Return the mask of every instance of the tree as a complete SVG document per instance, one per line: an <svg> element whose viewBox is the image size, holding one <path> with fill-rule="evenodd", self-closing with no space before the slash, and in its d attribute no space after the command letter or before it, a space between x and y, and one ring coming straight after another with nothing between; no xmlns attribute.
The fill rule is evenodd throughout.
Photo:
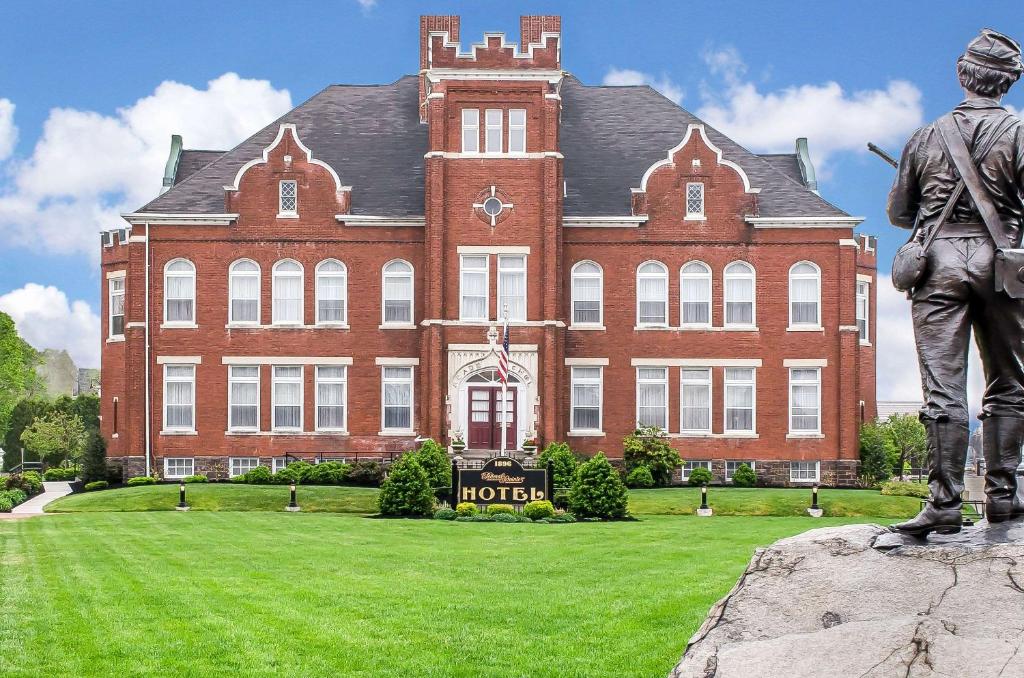
<svg viewBox="0 0 1024 678"><path fill-rule="evenodd" d="M87 431L99 430L99 397L92 394L81 394L73 398L66 395L58 396L53 404L53 408L72 415L76 415L80 417Z"/></svg>
<svg viewBox="0 0 1024 678"><path fill-rule="evenodd" d="M21 440L26 448L49 465L54 466L66 463L74 464L80 460L86 443L86 430L80 416L54 411L37 419L22 433Z"/></svg>
<svg viewBox="0 0 1024 678"><path fill-rule="evenodd" d="M21 436L25 429L29 427L36 418L48 414L52 408L52 404L48 401L36 398L25 398L18 402L11 413L8 427L1 446L5 450L4 463L5 468L9 469L21 461L20 451L23 446ZM39 460L28 453L26 459L34 461Z"/></svg>
<svg viewBox="0 0 1024 678"><path fill-rule="evenodd" d="M39 361L39 353L19 336L12 317L0 311L0 435L5 435L8 429L11 413L18 402L24 398L35 394L41 388L41 381L34 369Z"/></svg>
<svg viewBox="0 0 1024 678"><path fill-rule="evenodd" d="M434 495L426 472L420 464L415 452L407 452L391 465L387 477L382 484L378 497L379 510L383 515L402 516L431 516L434 508Z"/></svg>
<svg viewBox="0 0 1024 678"><path fill-rule="evenodd" d="M568 444L561 442L552 442L542 451L537 460L537 467L547 469L550 462L553 479L553 486L557 488L567 488L571 485L573 477L579 463Z"/></svg>
<svg viewBox="0 0 1024 678"><path fill-rule="evenodd" d="M892 414L884 424L887 438L896 456L895 471L899 474L900 480L904 478L905 467L908 462L912 465L923 466L927 447L926 429L916 416L907 414Z"/></svg>
<svg viewBox="0 0 1024 678"><path fill-rule="evenodd" d="M94 431L88 435L88 442L82 464L81 477L85 483L107 480L108 476L106 457L106 447L104 438L98 431Z"/></svg>
<svg viewBox="0 0 1024 678"><path fill-rule="evenodd" d="M628 492L618 472L600 452L591 459L580 465L576 472L569 494L569 508L577 517L593 517L607 520L626 518L628 514Z"/></svg>
<svg viewBox="0 0 1024 678"><path fill-rule="evenodd" d="M683 461L680 457L679 453L670 447L666 433L662 429L655 427L639 429L624 439L624 458L627 472L632 472L637 466L646 466L650 471L656 484L660 486L665 486L671 484L673 472L682 465Z"/></svg>
<svg viewBox="0 0 1024 678"><path fill-rule="evenodd" d="M431 487L435 489L450 487L452 482L452 473L451 464L444 449L432 439L426 439L416 452L417 460L427 474Z"/></svg>
<svg viewBox="0 0 1024 678"><path fill-rule="evenodd" d="M869 422L861 427L859 436L861 468L861 477L873 485L890 479L893 474L893 449L885 425L874 422Z"/></svg>

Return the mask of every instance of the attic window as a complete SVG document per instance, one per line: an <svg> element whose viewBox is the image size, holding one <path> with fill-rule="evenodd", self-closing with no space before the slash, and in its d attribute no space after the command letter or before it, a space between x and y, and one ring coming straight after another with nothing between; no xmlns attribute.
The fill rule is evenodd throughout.
<svg viewBox="0 0 1024 678"><path fill-rule="evenodd" d="M686 219L699 219L704 218L705 214L704 193L704 183L686 183Z"/></svg>
<svg viewBox="0 0 1024 678"><path fill-rule="evenodd" d="M279 216L297 216L297 182L294 180L281 180L279 186Z"/></svg>

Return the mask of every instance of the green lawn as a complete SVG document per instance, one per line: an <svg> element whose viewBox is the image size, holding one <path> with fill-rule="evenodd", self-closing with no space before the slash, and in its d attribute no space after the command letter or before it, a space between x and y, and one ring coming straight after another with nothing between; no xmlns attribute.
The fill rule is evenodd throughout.
<svg viewBox="0 0 1024 678"><path fill-rule="evenodd" d="M811 501L811 488L790 488L784 489L760 488L709 487L708 504L719 516L804 516ZM913 516L919 511L920 499L908 497L885 496L876 491L821 489L819 493L819 505L828 517L853 517L880 516L898 518ZM700 504L700 488L665 488L659 489L630 491L630 511L636 515L693 515Z"/></svg>

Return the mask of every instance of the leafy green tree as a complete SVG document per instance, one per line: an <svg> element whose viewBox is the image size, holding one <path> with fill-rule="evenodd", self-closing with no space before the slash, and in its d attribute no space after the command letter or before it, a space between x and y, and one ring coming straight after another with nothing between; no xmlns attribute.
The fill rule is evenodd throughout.
<svg viewBox="0 0 1024 678"><path fill-rule="evenodd" d="M18 402L11 413L8 427L1 446L5 451L4 462L5 469L9 469L21 461L20 451L23 446L21 436L24 431L37 417L41 417L49 413L52 408L52 403L39 398L25 398ZM37 461L39 459L26 450L26 460Z"/></svg>
<svg viewBox="0 0 1024 678"><path fill-rule="evenodd" d="M554 488L566 488L570 486L579 463L568 444L563 442L551 442L537 458L537 467L546 469L550 461Z"/></svg>
<svg viewBox="0 0 1024 678"><path fill-rule="evenodd" d="M916 416L907 414L892 414L884 424L887 438L895 454L896 460L895 469L901 480L904 478L905 468L908 463L919 467L924 465L927 446L926 431L924 426Z"/></svg>
<svg viewBox="0 0 1024 678"><path fill-rule="evenodd" d="M632 472L637 466L646 466L650 471L657 486L665 486L671 483L673 472L682 466L683 461L678 452L670 447L665 431L656 427L640 428L624 439L624 458L627 472Z"/></svg>
<svg viewBox="0 0 1024 678"><path fill-rule="evenodd" d="M0 312L0 436L5 435L8 429L12 410L21 399L35 395L41 388L42 382L34 369L39 362L39 353L19 336L12 318L5 313Z"/></svg>
<svg viewBox="0 0 1024 678"><path fill-rule="evenodd" d="M99 397L92 394L81 394L73 398L66 395L58 396L53 403L53 408L80 417L87 431L99 430Z"/></svg>
<svg viewBox="0 0 1024 678"><path fill-rule="evenodd" d="M87 435L84 425L80 417L59 411L53 411L48 414L38 418L22 433L21 440L26 448L49 465L54 466L66 463L75 465L79 462L85 447Z"/></svg>
<svg viewBox="0 0 1024 678"><path fill-rule="evenodd" d="M106 445L103 437L97 430L88 434L88 442L82 463L81 477L85 483L107 480L108 472L106 458Z"/></svg>
<svg viewBox="0 0 1024 678"><path fill-rule="evenodd" d="M452 473L451 464L445 451L438 443L431 439L426 439L416 452L417 460L427 474L431 487L435 489L450 487L452 482Z"/></svg>
<svg viewBox="0 0 1024 678"><path fill-rule="evenodd" d="M861 468L861 477L873 485L891 479L893 472L892 454L893 450L885 425L874 422L869 422L861 427L859 436Z"/></svg>
<svg viewBox="0 0 1024 678"><path fill-rule="evenodd" d="M379 510L383 515L400 516L432 516L434 507L434 494L427 474L419 462L416 453L410 452L404 454L390 466L387 477L382 484L378 497Z"/></svg>
<svg viewBox="0 0 1024 678"><path fill-rule="evenodd" d="M628 492L618 472L608 461L602 452L600 452L591 459L580 465L575 474L568 498L570 510L578 517L592 517L608 520L628 517Z"/></svg>

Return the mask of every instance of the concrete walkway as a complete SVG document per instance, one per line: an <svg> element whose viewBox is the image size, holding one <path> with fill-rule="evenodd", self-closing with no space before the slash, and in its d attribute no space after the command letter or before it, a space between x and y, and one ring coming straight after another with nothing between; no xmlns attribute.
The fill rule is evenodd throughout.
<svg viewBox="0 0 1024 678"><path fill-rule="evenodd" d="M13 508L10 515L40 515L44 514L43 508L50 503L61 497L68 495L72 492L71 487L69 482L62 481L60 482L43 482L44 492Z"/></svg>

